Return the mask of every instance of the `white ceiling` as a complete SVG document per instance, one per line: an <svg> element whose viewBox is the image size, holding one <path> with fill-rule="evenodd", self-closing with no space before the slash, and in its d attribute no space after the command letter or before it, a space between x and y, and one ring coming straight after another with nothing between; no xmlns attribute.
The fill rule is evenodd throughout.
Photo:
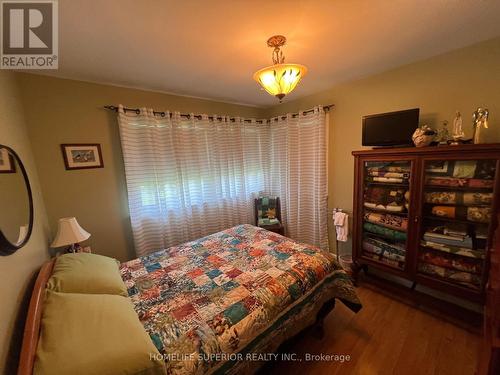
<svg viewBox="0 0 500 375"><path fill-rule="evenodd" d="M369 75L491 38L500 36L500 1L496 0L283 0L224 1L220 0L162 0L59 0L60 56L58 71L40 73L81 80L93 81L259 106L275 105L277 100L261 90L252 77L253 71L271 64L271 49L266 46L267 37L278 33L287 36L288 42L284 49L286 61L305 64L309 69L309 73L288 99L294 99L326 89L337 83Z"/></svg>

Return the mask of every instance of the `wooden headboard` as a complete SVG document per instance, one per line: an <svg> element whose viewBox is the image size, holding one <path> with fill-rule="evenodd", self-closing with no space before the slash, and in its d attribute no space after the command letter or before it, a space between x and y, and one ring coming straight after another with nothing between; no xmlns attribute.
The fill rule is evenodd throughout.
<svg viewBox="0 0 500 375"><path fill-rule="evenodd" d="M46 285L52 273L55 261L55 258L43 264L37 277L31 297L26 321L24 331L20 357L20 361L18 369L18 375L32 375L34 364L37 346L39 338L41 321Z"/></svg>

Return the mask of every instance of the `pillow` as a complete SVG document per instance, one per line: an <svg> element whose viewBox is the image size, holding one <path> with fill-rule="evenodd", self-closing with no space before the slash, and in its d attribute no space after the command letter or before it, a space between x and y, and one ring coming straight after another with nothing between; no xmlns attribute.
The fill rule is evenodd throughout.
<svg viewBox="0 0 500 375"><path fill-rule="evenodd" d="M113 295L80 294L52 292L48 290L44 303L44 308L41 321L41 331L34 366L34 374L45 375L62 374L81 375L104 375L135 374L148 375L165 374L164 363L159 353L141 323L128 298Z"/></svg>
<svg viewBox="0 0 500 375"><path fill-rule="evenodd" d="M65 254L57 258L54 267L53 273L47 284L47 288L53 291L69 293L102 294L110 294L128 296L127 289L120 275L118 263L115 259L99 255L87 253L77 253L73 254Z"/></svg>

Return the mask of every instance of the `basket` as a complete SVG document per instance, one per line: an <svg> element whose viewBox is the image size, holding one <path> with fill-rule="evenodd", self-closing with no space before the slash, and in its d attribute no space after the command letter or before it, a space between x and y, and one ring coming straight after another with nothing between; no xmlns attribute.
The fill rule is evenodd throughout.
<svg viewBox="0 0 500 375"><path fill-rule="evenodd" d="M344 269L347 273L352 274L352 267L353 263L352 256L350 255L340 255L339 258L339 262L340 264Z"/></svg>

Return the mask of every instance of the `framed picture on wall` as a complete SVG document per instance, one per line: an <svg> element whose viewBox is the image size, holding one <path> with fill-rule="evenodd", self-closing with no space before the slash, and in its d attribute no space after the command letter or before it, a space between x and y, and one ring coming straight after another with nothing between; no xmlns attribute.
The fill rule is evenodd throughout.
<svg viewBox="0 0 500 375"><path fill-rule="evenodd" d="M7 149L3 148L0 148L0 173L14 173L16 172L15 165L13 158L10 154Z"/></svg>
<svg viewBox="0 0 500 375"><path fill-rule="evenodd" d="M61 144L61 148L65 164L66 170L86 169L95 168L103 168L103 162L101 148L100 144Z"/></svg>

